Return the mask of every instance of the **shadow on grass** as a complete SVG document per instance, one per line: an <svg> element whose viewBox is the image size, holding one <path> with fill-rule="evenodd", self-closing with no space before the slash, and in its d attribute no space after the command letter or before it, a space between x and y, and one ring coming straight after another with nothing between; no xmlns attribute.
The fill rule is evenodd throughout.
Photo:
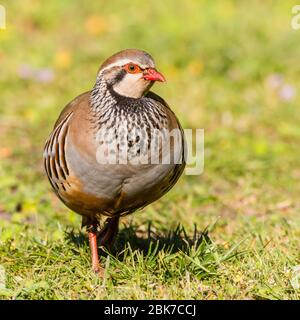
<svg viewBox="0 0 300 320"><path fill-rule="evenodd" d="M111 251L112 254L119 254L129 246L134 251L139 250L146 254L155 246L157 253L162 250L172 253L180 251L187 252L192 245L196 248L204 241L206 243L212 243L209 237L207 228L202 231L197 230L197 225L194 225L194 230L192 236L189 236L183 226L179 224L176 228L165 231L160 233L154 232L150 221L148 222L146 231L141 231L138 226L131 224L120 231L116 239L115 244ZM66 231L66 239L69 243L73 243L77 246L88 246L88 240L87 236L83 231L76 232L72 231Z"/></svg>
<svg viewBox="0 0 300 320"><path fill-rule="evenodd" d="M117 252L122 250L126 248L129 243L132 250L140 250L147 254L153 245L159 249L156 251L164 250L173 253L180 251L186 252L191 246L198 247L204 239L207 243L211 242L209 238L207 228L203 231L198 231L195 224L193 234L191 237L187 234L184 227L179 224L175 229L171 229L167 231L158 233L152 230L151 222L149 222L147 226L147 232L140 231L137 226L131 225L125 228L120 231L116 245Z"/></svg>
<svg viewBox="0 0 300 320"><path fill-rule="evenodd" d="M131 224L127 226L120 231L115 243L115 247L109 252L105 249L101 250L100 255L105 257L109 254L115 260L121 262L127 261L128 257L131 259L139 259L142 253L148 268L153 271L157 266L157 258L162 252L162 256L167 256L169 260L174 258L177 260L178 274L181 275L187 270L200 279L219 275L217 271L221 264L244 253L236 250L244 240L243 240L227 249L218 246L210 239L207 228L199 232L195 224L193 233L189 236L184 227L179 224L176 228L164 231L158 233L150 222L146 225L138 226ZM85 234L81 232L77 233L72 231L66 233L67 240L72 243L78 246L84 246L87 250L88 244L88 240ZM124 268L125 274L129 270ZM168 268L164 271L168 274Z"/></svg>

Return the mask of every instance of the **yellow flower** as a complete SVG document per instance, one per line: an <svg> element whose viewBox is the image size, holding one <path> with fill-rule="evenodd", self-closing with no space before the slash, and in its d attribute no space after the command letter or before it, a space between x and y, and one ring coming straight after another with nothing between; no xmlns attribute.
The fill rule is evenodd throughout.
<svg viewBox="0 0 300 320"><path fill-rule="evenodd" d="M229 246L227 242L225 242L224 241L223 246L225 249L229 249Z"/></svg>
<svg viewBox="0 0 300 320"><path fill-rule="evenodd" d="M56 54L54 59L54 63L57 68L60 69L66 69L70 67L72 62L72 54L67 50L59 50Z"/></svg>
<svg viewBox="0 0 300 320"><path fill-rule="evenodd" d="M85 25L86 29L86 30L90 35L95 36L100 34L106 31L108 27L108 24L105 18L101 16L97 15L93 15L87 18Z"/></svg>

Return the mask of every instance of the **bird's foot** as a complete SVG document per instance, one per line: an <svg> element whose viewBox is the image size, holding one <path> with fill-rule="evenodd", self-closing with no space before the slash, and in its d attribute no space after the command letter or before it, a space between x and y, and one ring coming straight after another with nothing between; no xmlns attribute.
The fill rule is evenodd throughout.
<svg viewBox="0 0 300 320"><path fill-rule="evenodd" d="M92 266L92 271L101 278L105 277L104 276L105 271L103 267L102 268L98 262L98 265L94 266Z"/></svg>

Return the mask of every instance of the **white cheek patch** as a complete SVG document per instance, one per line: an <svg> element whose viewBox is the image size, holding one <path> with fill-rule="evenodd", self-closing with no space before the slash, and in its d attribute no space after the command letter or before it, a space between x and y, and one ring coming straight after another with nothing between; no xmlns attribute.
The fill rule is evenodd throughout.
<svg viewBox="0 0 300 320"><path fill-rule="evenodd" d="M135 98L140 98L143 94L148 85L146 81L143 81L143 77L142 73L138 73L134 74L126 74L126 76L119 82L114 85L113 89L119 94L123 96Z"/></svg>

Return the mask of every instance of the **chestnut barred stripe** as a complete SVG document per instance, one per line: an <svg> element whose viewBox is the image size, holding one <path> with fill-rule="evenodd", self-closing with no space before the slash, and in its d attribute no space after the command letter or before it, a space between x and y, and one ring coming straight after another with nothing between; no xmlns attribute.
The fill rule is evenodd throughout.
<svg viewBox="0 0 300 320"><path fill-rule="evenodd" d="M65 118L54 130L46 143L44 151L44 165L46 173L51 184L54 190L58 193L60 187L64 190L66 190L63 182L67 182L67 176L69 175L69 171L66 160L65 155L65 144L69 126L68 127L68 122L72 114L71 111Z"/></svg>
<svg viewBox="0 0 300 320"><path fill-rule="evenodd" d="M69 171L66 160L65 155L65 147L66 137L68 132L69 126L65 127L63 132L62 134L60 146L61 164L63 170L65 175L67 176L69 175Z"/></svg>

